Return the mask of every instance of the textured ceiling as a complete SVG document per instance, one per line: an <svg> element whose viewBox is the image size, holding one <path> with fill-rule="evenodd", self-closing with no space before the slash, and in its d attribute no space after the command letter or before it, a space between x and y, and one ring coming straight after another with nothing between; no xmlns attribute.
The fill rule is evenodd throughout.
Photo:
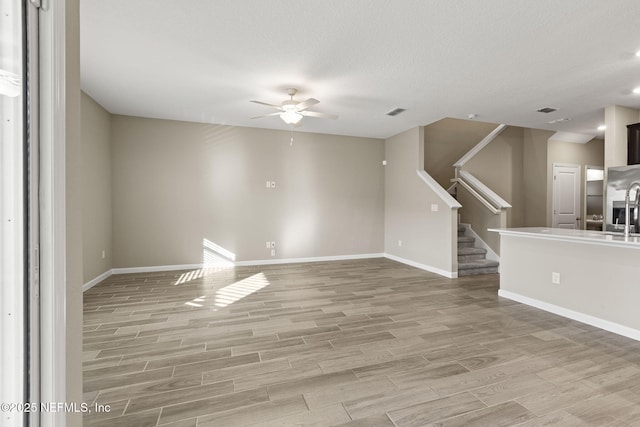
<svg viewBox="0 0 640 427"><path fill-rule="evenodd" d="M465 118L473 112L480 121L597 135L596 127L604 121L604 107L612 104L640 108L640 96L630 92L640 85L640 58L634 54L640 50L640 1L636 0L326 0L320 1L288 0L81 0L81 68L83 89L111 113L138 116L279 129L288 129L278 117L255 119L249 117L274 112L268 107L250 103L252 99L277 104L286 99L286 87L299 88L298 100L313 97L322 101L311 110L340 115L337 121L305 117L298 131L384 138L446 117ZM384 114L398 106L408 111L393 118ZM548 106L560 109L545 115L535 110ZM559 118L571 118L566 122L548 124Z"/></svg>

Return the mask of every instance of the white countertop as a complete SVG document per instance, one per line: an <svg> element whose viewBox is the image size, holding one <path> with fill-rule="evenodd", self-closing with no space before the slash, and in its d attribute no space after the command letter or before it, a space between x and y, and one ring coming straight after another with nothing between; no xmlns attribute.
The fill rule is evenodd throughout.
<svg viewBox="0 0 640 427"><path fill-rule="evenodd" d="M500 233L502 235L509 235L543 239L592 244L640 249L640 235L634 234L625 238L622 233L618 233L588 230L579 230L539 227L528 227L524 228L489 229L489 231Z"/></svg>

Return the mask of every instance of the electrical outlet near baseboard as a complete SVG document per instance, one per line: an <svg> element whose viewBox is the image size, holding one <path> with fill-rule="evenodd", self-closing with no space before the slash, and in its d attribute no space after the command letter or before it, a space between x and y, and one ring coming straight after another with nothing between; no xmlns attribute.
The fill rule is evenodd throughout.
<svg viewBox="0 0 640 427"><path fill-rule="evenodd" d="M552 272L552 275L551 280L552 284L560 284L561 279L560 278L560 273L556 272Z"/></svg>

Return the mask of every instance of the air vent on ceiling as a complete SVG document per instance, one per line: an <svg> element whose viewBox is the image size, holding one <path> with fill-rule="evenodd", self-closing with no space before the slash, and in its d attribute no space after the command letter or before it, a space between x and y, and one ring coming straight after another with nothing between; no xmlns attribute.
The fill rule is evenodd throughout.
<svg viewBox="0 0 640 427"><path fill-rule="evenodd" d="M397 108L393 110L392 110L387 113L385 113L389 116L396 116L402 113L406 110L402 108Z"/></svg>
<svg viewBox="0 0 640 427"><path fill-rule="evenodd" d="M549 113L557 111L557 108L549 107L545 107L537 110L537 112L545 113Z"/></svg>

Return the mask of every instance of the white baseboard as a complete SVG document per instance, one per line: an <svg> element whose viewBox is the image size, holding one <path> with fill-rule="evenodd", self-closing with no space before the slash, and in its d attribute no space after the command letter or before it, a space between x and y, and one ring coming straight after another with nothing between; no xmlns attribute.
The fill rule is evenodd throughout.
<svg viewBox="0 0 640 427"><path fill-rule="evenodd" d="M334 256L312 257L300 258L278 259L251 260L249 261L238 261L234 263L237 266L269 265L295 263L318 262L349 260L377 258L381 258L386 255L382 253L371 253L369 254L364 254L342 255Z"/></svg>
<svg viewBox="0 0 640 427"><path fill-rule="evenodd" d="M385 253L384 257L413 267L427 271L449 278L458 278L458 273L456 272L448 271L424 264L423 264L389 254Z"/></svg>
<svg viewBox="0 0 640 427"><path fill-rule="evenodd" d="M111 270L106 271L83 285L82 290L84 292L91 288L97 284L111 276L113 274L113 269L109 269Z"/></svg>
<svg viewBox="0 0 640 427"><path fill-rule="evenodd" d="M182 265L172 265L154 266L140 267L118 268L113 268L113 274L122 274L141 273L152 272L173 271L194 269L198 269L203 268L203 264L184 264Z"/></svg>
<svg viewBox="0 0 640 427"><path fill-rule="evenodd" d="M457 278L457 272L451 272L384 253L371 253L367 254L360 254L314 257L279 259L252 260L246 261L237 261L231 266L247 266L270 265L299 263L336 261L378 258L386 258L430 272L449 278ZM87 283L83 287L83 292L89 289L95 285L113 274L124 274L187 270L206 268L204 264L182 264L180 265L172 265L118 268L114 268L106 272Z"/></svg>
<svg viewBox="0 0 640 427"><path fill-rule="evenodd" d="M575 311L552 304L538 300L515 293L501 289L497 292L499 296L527 305L555 314L568 318L623 336L640 341L640 330L636 329L583 313Z"/></svg>
<svg viewBox="0 0 640 427"><path fill-rule="evenodd" d="M235 262L229 266L243 266L268 265L313 262L319 262L362 259L377 258L381 258L385 256L383 253L371 253L369 254L360 254L346 255L300 258L256 260L240 261ZM182 264L178 265L170 265L137 267L115 268L85 284L82 291L85 291L106 278L113 274L125 274L154 272L171 271L188 270L206 268L205 264Z"/></svg>

